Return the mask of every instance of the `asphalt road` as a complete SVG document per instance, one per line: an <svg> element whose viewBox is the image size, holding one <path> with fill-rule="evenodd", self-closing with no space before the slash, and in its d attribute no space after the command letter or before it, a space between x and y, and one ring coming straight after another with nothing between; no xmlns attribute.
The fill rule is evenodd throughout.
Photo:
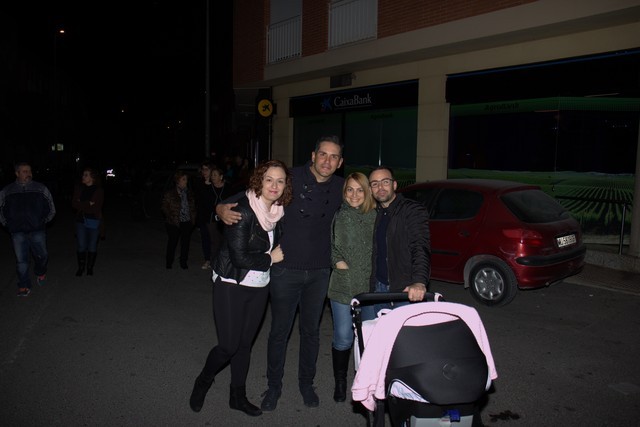
<svg viewBox="0 0 640 427"><path fill-rule="evenodd" d="M256 419L228 408L229 369L220 372L200 414L193 413L187 404L191 388L211 346L216 342L211 310L211 288L209 273L200 269L200 239L194 232L190 270L164 269L165 230L158 220L133 221L126 205L114 203L107 205L107 239L101 242L94 276L77 278L72 218L64 202L58 202L59 215L49 229L50 266L48 283L25 298L16 298L14 262L8 234L0 233L0 424L4 426L230 426L275 425L349 426L366 425L358 404L332 402L331 317L327 307L321 326L321 350L316 383L321 402L319 408L305 408L296 386L298 333L295 325L288 351L284 390L277 409ZM499 374L482 410L482 421L489 426L637 426L640 413L640 297L636 294L598 286L587 286L575 279L545 289L521 292L509 306L498 308L479 307L461 286L436 282L430 288L443 294L447 300L477 307L487 330ZM255 344L247 388L249 400L259 405L265 387L266 344L270 320L269 312Z"/></svg>

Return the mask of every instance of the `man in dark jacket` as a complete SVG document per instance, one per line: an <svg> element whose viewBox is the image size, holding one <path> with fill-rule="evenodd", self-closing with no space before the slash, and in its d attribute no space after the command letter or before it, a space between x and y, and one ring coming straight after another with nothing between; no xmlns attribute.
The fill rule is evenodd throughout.
<svg viewBox="0 0 640 427"><path fill-rule="evenodd" d="M378 204L374 235L372 259L372 272L370 280L370 292L407 292L409 301L423 301L430 278L430 263L431 255L428 213L425 207L396 193L397 185L390 167L380 166L371 172L369 179L372 193ZM363 310L363 318L371 318L376 314L371 310ZM374 310L378 311L381 305L376 305Z"/></svg>
<svg viewBox="0 0 640 427"><path fill-rule="evenodd" d="M39 285L45 284L48 260L48 255L46 243L46 224L52 220L55 214L55 206L51 195L46 186L32 180L32 173L31 166L27 163L18 163L15 167L16 181L6 186L0 193L0 223L7 228L11 236L16 257L18 281L18 290L17 295L25 297L30 294L31 286L31 281L29 277L29 254L32 253L35 261L34 270Z"/></svg>

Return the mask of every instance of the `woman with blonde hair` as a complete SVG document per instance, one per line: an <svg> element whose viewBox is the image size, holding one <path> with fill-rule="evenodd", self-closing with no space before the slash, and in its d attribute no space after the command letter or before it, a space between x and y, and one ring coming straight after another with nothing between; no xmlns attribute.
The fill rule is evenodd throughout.
<svg viewBox="0 0 640 427"><path fill-rule="evenodd" d="M353 296L359 293L368 291L371 271L373 233L376 216L375 201L372 196L367 176L359 172L354 172L345 178L343 190L343 204L334 217L332 231L332 263L333 269L330 280L328 294L330 300L333 322L332 356L335 386L333 399L337 402L346 401L347 374L351 348L353 344L353 337L350 302Z"/></svg>

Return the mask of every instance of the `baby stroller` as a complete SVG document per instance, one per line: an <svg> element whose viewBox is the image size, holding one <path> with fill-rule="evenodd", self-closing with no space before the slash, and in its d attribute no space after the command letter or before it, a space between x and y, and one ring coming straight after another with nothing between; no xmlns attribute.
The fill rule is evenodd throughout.
<svg viewBox="0 0 640 427"><path fill-rule="evenodd" d="M375 320L362 322L360 305L402 300L407 300L407 293L364 293L354 297L351 304L357 344L354 350L356 374L352 388L353 401L360 401L370 412L367 417L368 425L383 426L385 418L384 405L386 400L391 421L394 426L429 427L471 427L474 423L473 417L479 401L486 393L497 375L486 332L477 312L474 308L460 304L444 302L440 294L427 293L425 302L409 304L381 314ZM483 425L478 418L475 422Z"/></svg>

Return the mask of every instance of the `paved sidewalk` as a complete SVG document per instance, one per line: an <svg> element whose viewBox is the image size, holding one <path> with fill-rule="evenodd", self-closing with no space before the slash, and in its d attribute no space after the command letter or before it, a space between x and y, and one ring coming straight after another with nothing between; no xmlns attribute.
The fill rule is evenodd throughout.
<svg viewBox="0 0 640 427"><path fill-rule="evenodd" d="M627 271L614 269L592 264L586 264L582 272L575 276L565 279L565 283L572 283L587 286L595 287L637 295L640 295L640 274Z"/></svg>

